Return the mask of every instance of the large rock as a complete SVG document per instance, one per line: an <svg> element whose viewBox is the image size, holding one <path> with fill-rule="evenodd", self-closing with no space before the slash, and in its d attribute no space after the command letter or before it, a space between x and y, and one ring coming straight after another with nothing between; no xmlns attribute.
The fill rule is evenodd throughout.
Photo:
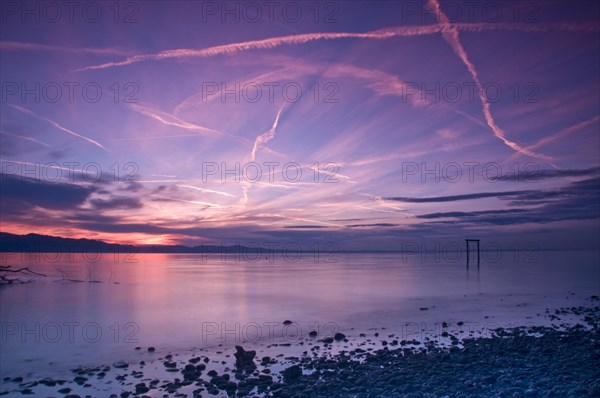
<svg viewBox="0 0 600 398"><path fill-rule="evenodd" d="M334 335L334 339L337 341L341 341L345 339L346 337L347 336L342 333L339 333L339 332Z"/></svg>
<svg viewBox="0 0 600 398"><path fill-rule="evenodd" d="M253 360L256 355L256 351L246 351L240 346L236 346L236 352L234 355L236 359L235 366L240 370L252 370L256 368Z"/></svg>
<svg viewBox="0 0 600 398"><path fill-rule="evenodd" d="M113 367L116 368L127 368L129 365L125 361L121 360L118 361L113 363Z"/></svg>
<svg viewBox="0 0 600 398"><path fill-rule="evenodd" d="M298 365L294 365L292 366L287 368L281 372L281 374L286 382L294 381L302 376L302 370L300 366Z"/></svg>

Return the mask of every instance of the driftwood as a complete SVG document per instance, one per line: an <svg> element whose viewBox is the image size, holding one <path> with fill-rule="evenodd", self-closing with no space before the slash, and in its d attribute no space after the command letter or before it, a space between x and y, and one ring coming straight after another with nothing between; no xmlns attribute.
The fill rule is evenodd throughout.
<svg viewBox="0 0 600 398"><path fill-rule="evenodd" d="M15 276L37 276L46 277L48 275L34 271L27 267L17 268L2 265L0 268L0 286L14 284L23 284L32 282L32 279L22 279ZM71 278L66 272L59 269L56 270L62 275L62 278L55 281L56 282L66 282L89 283L101 283L101 281L92 279L92 273L89 269L87 280Z"/></svg>
<svg viewBox="0 0 600 398"><path fill-rule="evenodd" d="M92 274L91 270L88 270L88 278L87 280L71 278L67 272L63 270L56 268L56 269L62 276L62 278L55 281L56 282L66 282L87 283L101 283L101 281L92 279Z"/></svg>
<svg viewBox="0 0 600 398"><path fill-rule="evenodd" d="M0 285L5 285L17 283L28 283L32 280L24 280L20 278L11 277L11 275L17 276L20 275L35 275L45 277L47 275L33 271L27 267L24 267L15 269L10 266L0 266Z"/></svg>

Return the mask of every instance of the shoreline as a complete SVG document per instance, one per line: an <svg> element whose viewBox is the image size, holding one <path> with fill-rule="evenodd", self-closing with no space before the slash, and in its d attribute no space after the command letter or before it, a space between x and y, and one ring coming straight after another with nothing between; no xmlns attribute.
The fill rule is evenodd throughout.
<svg viewBox="0 0 600 398"><path fill-rule="evenodd" d="M489 336L461 333L447 323L437 335L430 334L421 339L402 339L405 335L393 330L379 328L348 337L342 333L325 339L319 337L294 343L274 343L262 347L252 362L257 368L241 370L236 366L233 347L217 347L213 349L193 349L186 353L162 355L152 361L127 364L119 361L109 365L72 369L73 377L60 379L2 375L0 396L62 396L71 398L105 396L117 397L202 396L226 397L231 396L297 397L306 396L354 397L467 396L568 396L600 396L600 372L594 365L600 357L600 299L592 295L587 306L570 307L546 311L551 319L561 323L550 326L522 326L494 329Z"/></svg>
<svg viewBox="0 0 600 398"><path fill-rule="evenodd" d="M109 365L120 359L133 364L143 361L150 363L158 361L166 354L186 356L191 352L213 357L223 356L216 351L233 352L237 344L266 355L276 355L278 350L285 350L286 355L300 356L306 347L310 348L322 338L331 337L337 332L345 333L351 340L348 344L330 347L334 351L366 345L374 349L381 348L381 342L374 334L388 335L392 333L400 340L436 341L440 344L450 344L449 340L441 335L445 331L455 334L461 338L489 336L491 331L499 327L508 328L519 326L558 326L562 323L573 324L578 320L576 315L563 315L559 321L547 308L561 308L567 306L588 306L590 296L566 291L562 297L525 294L474 294L423 298L413 297L405 300L390 311L390 305L380 311L375 303L371 312L353 312L349 317L325 318L294 316L292 311L281 311L289 314L292 324L285 326L283 316L243 318L239 320L223 317L218 323L213 316L192 322L167 325L169 331L177 333L175 339L168 339L169 334L151 333L159 329L137 324L139 332L130 339L132 328L126 329L126 318L117 319L120 330L115 329L112 323L98 323L92 318L63 318L64 324L78 324L70 330L66 327L45 329L44 323L19 323L18 317L11 322L3 322L3 335L0 382L3 377L25 376L29 379L56 378L67 378L75 367L93 367L100 364ZM60 320L46 322L49 326L60 327ZM86 326L95 326L88 329L89 338L82 334ZM146 352L149 346L155 347L155 352ZM316 338L309 335L315 329L318 333ZM97 334L102 339L92 340ZM15 286L14 290L27 287ZM91 285L95 290L101 286Z"/></svg>

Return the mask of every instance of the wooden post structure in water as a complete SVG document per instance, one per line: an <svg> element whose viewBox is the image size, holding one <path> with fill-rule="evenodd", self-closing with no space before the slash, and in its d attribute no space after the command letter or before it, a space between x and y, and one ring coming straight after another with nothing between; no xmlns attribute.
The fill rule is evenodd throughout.
<svg viewBox="0 0 600 398"><path fill-rule="evenodd" d="M469 267L470 255L470 244L471 242L475 242L477 246L477 265L479 269L480 261L480 240L478 239L465 239L466 243L466 250L467 264L467 268Z"/></svg>

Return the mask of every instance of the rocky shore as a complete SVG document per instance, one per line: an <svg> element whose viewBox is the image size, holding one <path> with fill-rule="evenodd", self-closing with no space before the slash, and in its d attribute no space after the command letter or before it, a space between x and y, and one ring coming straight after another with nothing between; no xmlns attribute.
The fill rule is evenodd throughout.
<svg viewBox="0 0 600 398"><path fill-rule="evenodd" d="M579 319L578 323L547 326L520 327L494 330L492 336L479 338L456 336L451 331L440 334L450 344L442 344L438 341L399 340L393 333L348 337L340 333L328 338L317 339L298 356L285 356L286 346L278 347L282 353L273 357L259 355L238 345L235 352L224 353L217 359L202 355L193 355L183 358L167 355L160 358L161 373L148 371L146 362L131 364L120 361L110 366L74 369L71 380L42 379L29 381L21 377L3 377L0 395L13 397L30 396L64 397L68 398L109 396L115 397L351 397L600 397L600 310L598 297L592 296L589 306L564 308L551 311L548 316L556 320L566 317ZM377 340L376 348L364 342Z"/></svg>

